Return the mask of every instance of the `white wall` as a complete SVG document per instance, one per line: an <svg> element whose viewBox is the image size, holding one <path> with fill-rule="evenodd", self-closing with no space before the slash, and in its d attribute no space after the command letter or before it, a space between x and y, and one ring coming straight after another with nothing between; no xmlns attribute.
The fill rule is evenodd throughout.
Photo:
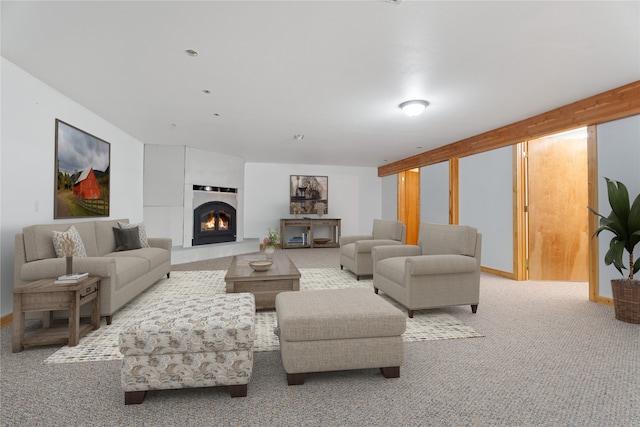
<svg viewBox="0 0 640 427"><path fill-rule="evenodd" d="M394 220L398 219L398 174L394 174L388 176L382 177L382 183L381 196L382 204L381 219Z"/></svg>
<svg viewBox="0 0 640 427"><path fill-rule="evenodd" d="M597 126L598 166L598 212L606 216L611 212L607 192L605 177L622 182L627 187L631 200L640 193L640 115L605 123ZM623 278L614 266L605 266L603 259L608 249L612 234L607 232L601 232L599 239L599 295L611 298L612 294L610 283L611 279ZM640 248L635 249L634 260L640 255ZM626 254L625 262L628 258Z"/></svg>
<svg viewBox="0 0 640 427"><path fill-rule="evenodd" d="M143 221L142 197L143 144L59 92L2 58L1 67L1 121L0 174L1 178L0 205L0 316L6 316L12 312L14 237L25 226L41 223L61 223L84 220L54 220L54 194L55 118L60 119L110 143L111 147L110 218L130 218L132 222Z"/></svg>
<svg viewBox="0 0 640 427"><path fill-rule="evenodd" d="M482 235L482 265L497 270L513 273L513 164L512 153L513 147L505 147L498 149L459 159L459 224L476 227Z"/></svg>
<svg viewBox="0 0 640 427"><path fill-rule="evenodd" d="M420 222L445 224L449 224L449 161L439 163L421 168L420 173Z"/></svg>
<svg viewBox="0 0 640 427"><path fill-rule="evenodd" d="M341 218L342 235L359 234L367 234L371 232L373 219L381 217L381 180L377 175L377 167L351 167L320 165L247 163L245 165L245 213L244 218L245 236L249 238L264 238L269 228L279 230L279 218L292 218L289 209L290 200L289 185L291 175L307 175L328 176L328 211L325 218ZM307 215L316 219L318 215Z"/></svg>

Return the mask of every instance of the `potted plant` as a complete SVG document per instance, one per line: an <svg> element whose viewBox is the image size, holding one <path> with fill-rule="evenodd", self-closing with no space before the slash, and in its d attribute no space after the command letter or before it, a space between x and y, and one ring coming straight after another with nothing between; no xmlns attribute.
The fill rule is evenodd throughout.
<svg viewBox="0 0 640 427"><path fill-rule="evenodd" d="M606 230L614 234L610 242L609 249L604 257L605 265L614 265L624 278L611 280L613 298L616 319L631 323L640 323L640 280L634 278L634 274L640 270L640 256L634 261L633 250L640 241L640 194L636 196L631 205L627 187L620 182L606 178L609 202L612 212L606 217L589 207L590 211L600 217L599 228L594 232L594 237ZM628 266L629 274L627 279L622 271L627 269L624 262L625 250L628 254Z"/></svg>
<svg viewBox="0 0 640 427"><path fill-rule="evenodd" d="M263 239L263 244L265 248L265 254L268 260L272 258L276 248L276 246L280 244L280 237L278 232L274 230L268 229L268 236Z"/></svg>

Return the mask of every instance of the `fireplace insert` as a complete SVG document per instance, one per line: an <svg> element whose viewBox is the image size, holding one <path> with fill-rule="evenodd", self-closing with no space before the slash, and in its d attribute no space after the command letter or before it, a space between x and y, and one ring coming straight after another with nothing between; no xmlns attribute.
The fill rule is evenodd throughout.
<svg viewBox="0 0 640 427"><path fill-rule="evenodd" d="M200 245L236 241L236 209L224 202L215 201L205 203L194 209L194 228L192 245Z"/></svg>

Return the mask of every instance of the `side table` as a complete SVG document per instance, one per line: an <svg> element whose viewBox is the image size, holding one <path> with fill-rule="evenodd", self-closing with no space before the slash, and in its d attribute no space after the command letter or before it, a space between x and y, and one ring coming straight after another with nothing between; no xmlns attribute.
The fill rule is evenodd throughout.
<svg viewBox="0 0 640 427"><path fill-rule="evenodd" d="M12 352L20 352L26 346L57 344L67 344L71 346L76 346L80 338L92 330L99 329L100 325L100 277L89 277L82 281L72 284L54 284L55 279L42 279L13 289L13 333ZM44 314L43 328L25 338L24 324L25 312L38 311L49 312ZM80 324L80 306L92 301L91 324ZM53 325L53 310L68 310L69 317L68 325Z"/></svg>

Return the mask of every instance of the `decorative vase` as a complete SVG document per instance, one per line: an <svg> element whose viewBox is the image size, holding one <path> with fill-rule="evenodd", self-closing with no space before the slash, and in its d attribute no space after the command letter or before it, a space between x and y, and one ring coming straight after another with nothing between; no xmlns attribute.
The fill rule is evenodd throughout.
<svg viewBox="0 0 640 427"><path fill-rule="evenodd" d="M70 275L73 274L73 256L66 256L66 275Z"/></svg>
<svg viewBox="0 0 640 427"><path fill-rule="evenodd" d="M275 251L275 247L273 246L266 246L264 251L267 259L272 259Z"/></svg>

